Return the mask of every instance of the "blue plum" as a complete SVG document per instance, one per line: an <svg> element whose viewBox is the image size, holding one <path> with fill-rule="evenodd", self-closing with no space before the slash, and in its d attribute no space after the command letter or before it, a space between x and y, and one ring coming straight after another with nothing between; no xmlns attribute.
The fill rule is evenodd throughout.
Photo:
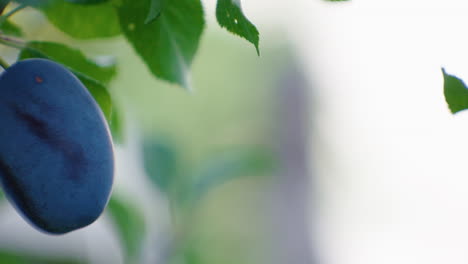
<svg viewBox="0 0 468 264"><path fill-rule="evenodd" d="M34 226L47 233L62 234L87 226L96 220L102 213L109 199L113 182L114 166L113 148L109 130L101 110L85 87L71 72L61 65L45 59L28 59L17 62L0 75L0 182L8 199L21 214Z"/></svg>

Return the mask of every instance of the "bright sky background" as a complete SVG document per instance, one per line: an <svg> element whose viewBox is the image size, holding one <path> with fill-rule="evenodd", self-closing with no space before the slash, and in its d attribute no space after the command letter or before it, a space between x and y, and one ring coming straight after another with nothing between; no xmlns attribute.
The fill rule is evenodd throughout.
<svg viewBox="0 0 468 264"><path fill-rule="evenodd" d="M459 264L468 263L468 112L451 116L443 98L441 66L445 67L448 72L468 80L468 2L455 0L421 1L356 0L350 3L326 3L316 0L286 2L291 11L282 13L299 53L303 59L304 67L313 86L314 100L314 152L318 175L315 188L317 193L311 195L311 202L318 202L320 223L313 225L318 232L318 252L324 264L390 264L444 263Z"/></svg>

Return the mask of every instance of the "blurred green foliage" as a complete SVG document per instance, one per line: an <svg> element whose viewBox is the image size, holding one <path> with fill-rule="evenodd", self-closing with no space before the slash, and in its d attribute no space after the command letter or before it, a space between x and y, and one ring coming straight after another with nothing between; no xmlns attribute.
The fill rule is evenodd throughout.
<svg viewBox="0 0 468 264"><path fill-rule="evenodd" d="M0 251L0 263L5 264L85 264L86 262L79 260L71 259L67 258L51 257L47 257L30 255L22 253L15 253L3 251Z"/></svg>
<svg viewBox="0 0 468 264"><path fill-rule="evenodd" d="M131 199L123 199L117 195L113 195L110 200L107 209L116 228L117 233L119 234L120 240L125 250L125 263L130 264L135 263L140 263L142 245L145 238L146 230L144 219L141 212L139 212L138 207L131 203Z"/></svg>
<svg viewBox="0 0 468 264"><path fill-rule="evenodd" d="M208 192L221 185L231 180L245 176L260 175L271 174L275 166L275 160L270 151L254 148L249 149L243 149L231 150L216 154L209 158L198 167L194 169L193 176L186 178L191 180L182 191L179 198L182 204L193 206L197 204Z"/></svg>
<svg viewBox="0 0 468 264"><path fill-rule="evenodd" d="M143 160L145 169L147 174L158 189L167 194L170 191L172 183L176 181L177 175L177 156L175 148L171 143L163 140L145 139L143 143Z"/></svg>
<svg viewBox="0 0 468 264"><path fill-rule="evenodd" d="M276 125L275 109L277 73L281 71L289 57L282 44L269 46L263 50L261 59L251 55L252 50L245 48L248 44L234 37L219 38L218 32L207 31L207 41L201 46L193 67L193 79L194 93L190 94L167 83L148 77L148 70L135 53L127 52L130 45L123 41L95 42L80 42L80 49L86 52L88 58L104 54L114 53L119 64L119 75L108 85L107 90L120 107L112 115L121 116L110 123L114 138L124 146L130 136L125 135L125 141L116 131L123 132L123 126L136 125L144 136L141 144L146 172L155 189L161 191L169 201L174 222L167 230L174 239L167 263L180 264L242 263L246 264L261 263L254 256L264 245L255 245L265 239L258 222L262 213L257 203L259 192L268 183L269 177L257 177L274 174L277 160L271 146L276 139L275 130ZM115 191L107 209L107 214L120 240L126 264L139 263L145 239L151 234L149 226L160 223L145 223L144 216L146 208L121 192ZM67 46L74 47L78 43L66 38L55 30L48 28L42 31L26 32L53 41L65 42ZM21 251L19 256L30 254Z"/></svg>
<svg viewBox="0 0 468 264"><path fill-rule="evenodd" d="M21 37L23 34L22 29L18 26L10 21L6 20L1 26L0 30L6 34L18 37Z"/></svg>

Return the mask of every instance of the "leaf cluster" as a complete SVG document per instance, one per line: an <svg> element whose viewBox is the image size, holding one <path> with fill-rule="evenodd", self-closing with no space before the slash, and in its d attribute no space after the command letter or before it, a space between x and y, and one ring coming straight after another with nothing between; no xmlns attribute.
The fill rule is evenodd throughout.
<svg viewBox="0 0 468 264"><path fill-rule="evenodd" d="M22 37L22 29L8 18L14 13L24 7L33 8L43 13L50 23L67 35L78 40L106 39L124 36L152 74L157 78L190 89L191 83L189 76L190 68L198 48L201 36L205 27L204 14L201 0L180 0L176 1L160 0L20 0L14 1L0 0L0 12L7 11L13 6L9 12L0 17L0 43L20 49L18 60L30 58L46 58L60 63L69 68L86 86L99 104L110 125L114 139L118 142L123 139L121 115L117 114L116 106L108 89L111 80L117 75L117 64L100 65L76 48L53 42L25 41L13 37ZM221 26L251 42L259 53L259 33L253 24L243 15L239 0L218 0L216 16Z"/></svg>

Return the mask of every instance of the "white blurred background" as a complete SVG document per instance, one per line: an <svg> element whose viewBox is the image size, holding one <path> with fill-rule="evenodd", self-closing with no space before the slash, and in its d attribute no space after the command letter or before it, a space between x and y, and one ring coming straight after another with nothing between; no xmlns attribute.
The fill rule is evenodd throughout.
<svg viewBox="0 0 468 264"><path fill-rule="evenodd" d="M320 209L311 216L320 218L316 245L322 263L332 264L399 263L466 263L468 259L468 175L466 171L468 152L468 113L451 115L444 100L441 67L462 78L468 78L468 38L466 32L468 4L464 1L356 1L346 3L326 3L319 1L307 1L288 3L297 13L297 19L286 20L312 84L313 94L313 160L316 164L315 183L310 200Z"/></svg>
<svg viewBox="0 0 468 264"><path fill-rule="evenodd" d="M468 80L468 5L467 1L449 0L416 1L358 0L342 3L331 3L318 0L288 1L257 0L243 2L244 10L259 26L261 32L273 28L282 28L293 41L295 55L299 58L311 84L312 96L312 128L311 161L315 168L310 195L310 219L319 219L318 224L311 220L314 251L319 255L319 263L329 264L444 263L460 264L468 262L468 113L450 114L443 95L443 82L441 67L463 79ZM208 6L214 7L214 1L206 1ZM262 45L266 45L267 39L261 38Z"/></svg>

